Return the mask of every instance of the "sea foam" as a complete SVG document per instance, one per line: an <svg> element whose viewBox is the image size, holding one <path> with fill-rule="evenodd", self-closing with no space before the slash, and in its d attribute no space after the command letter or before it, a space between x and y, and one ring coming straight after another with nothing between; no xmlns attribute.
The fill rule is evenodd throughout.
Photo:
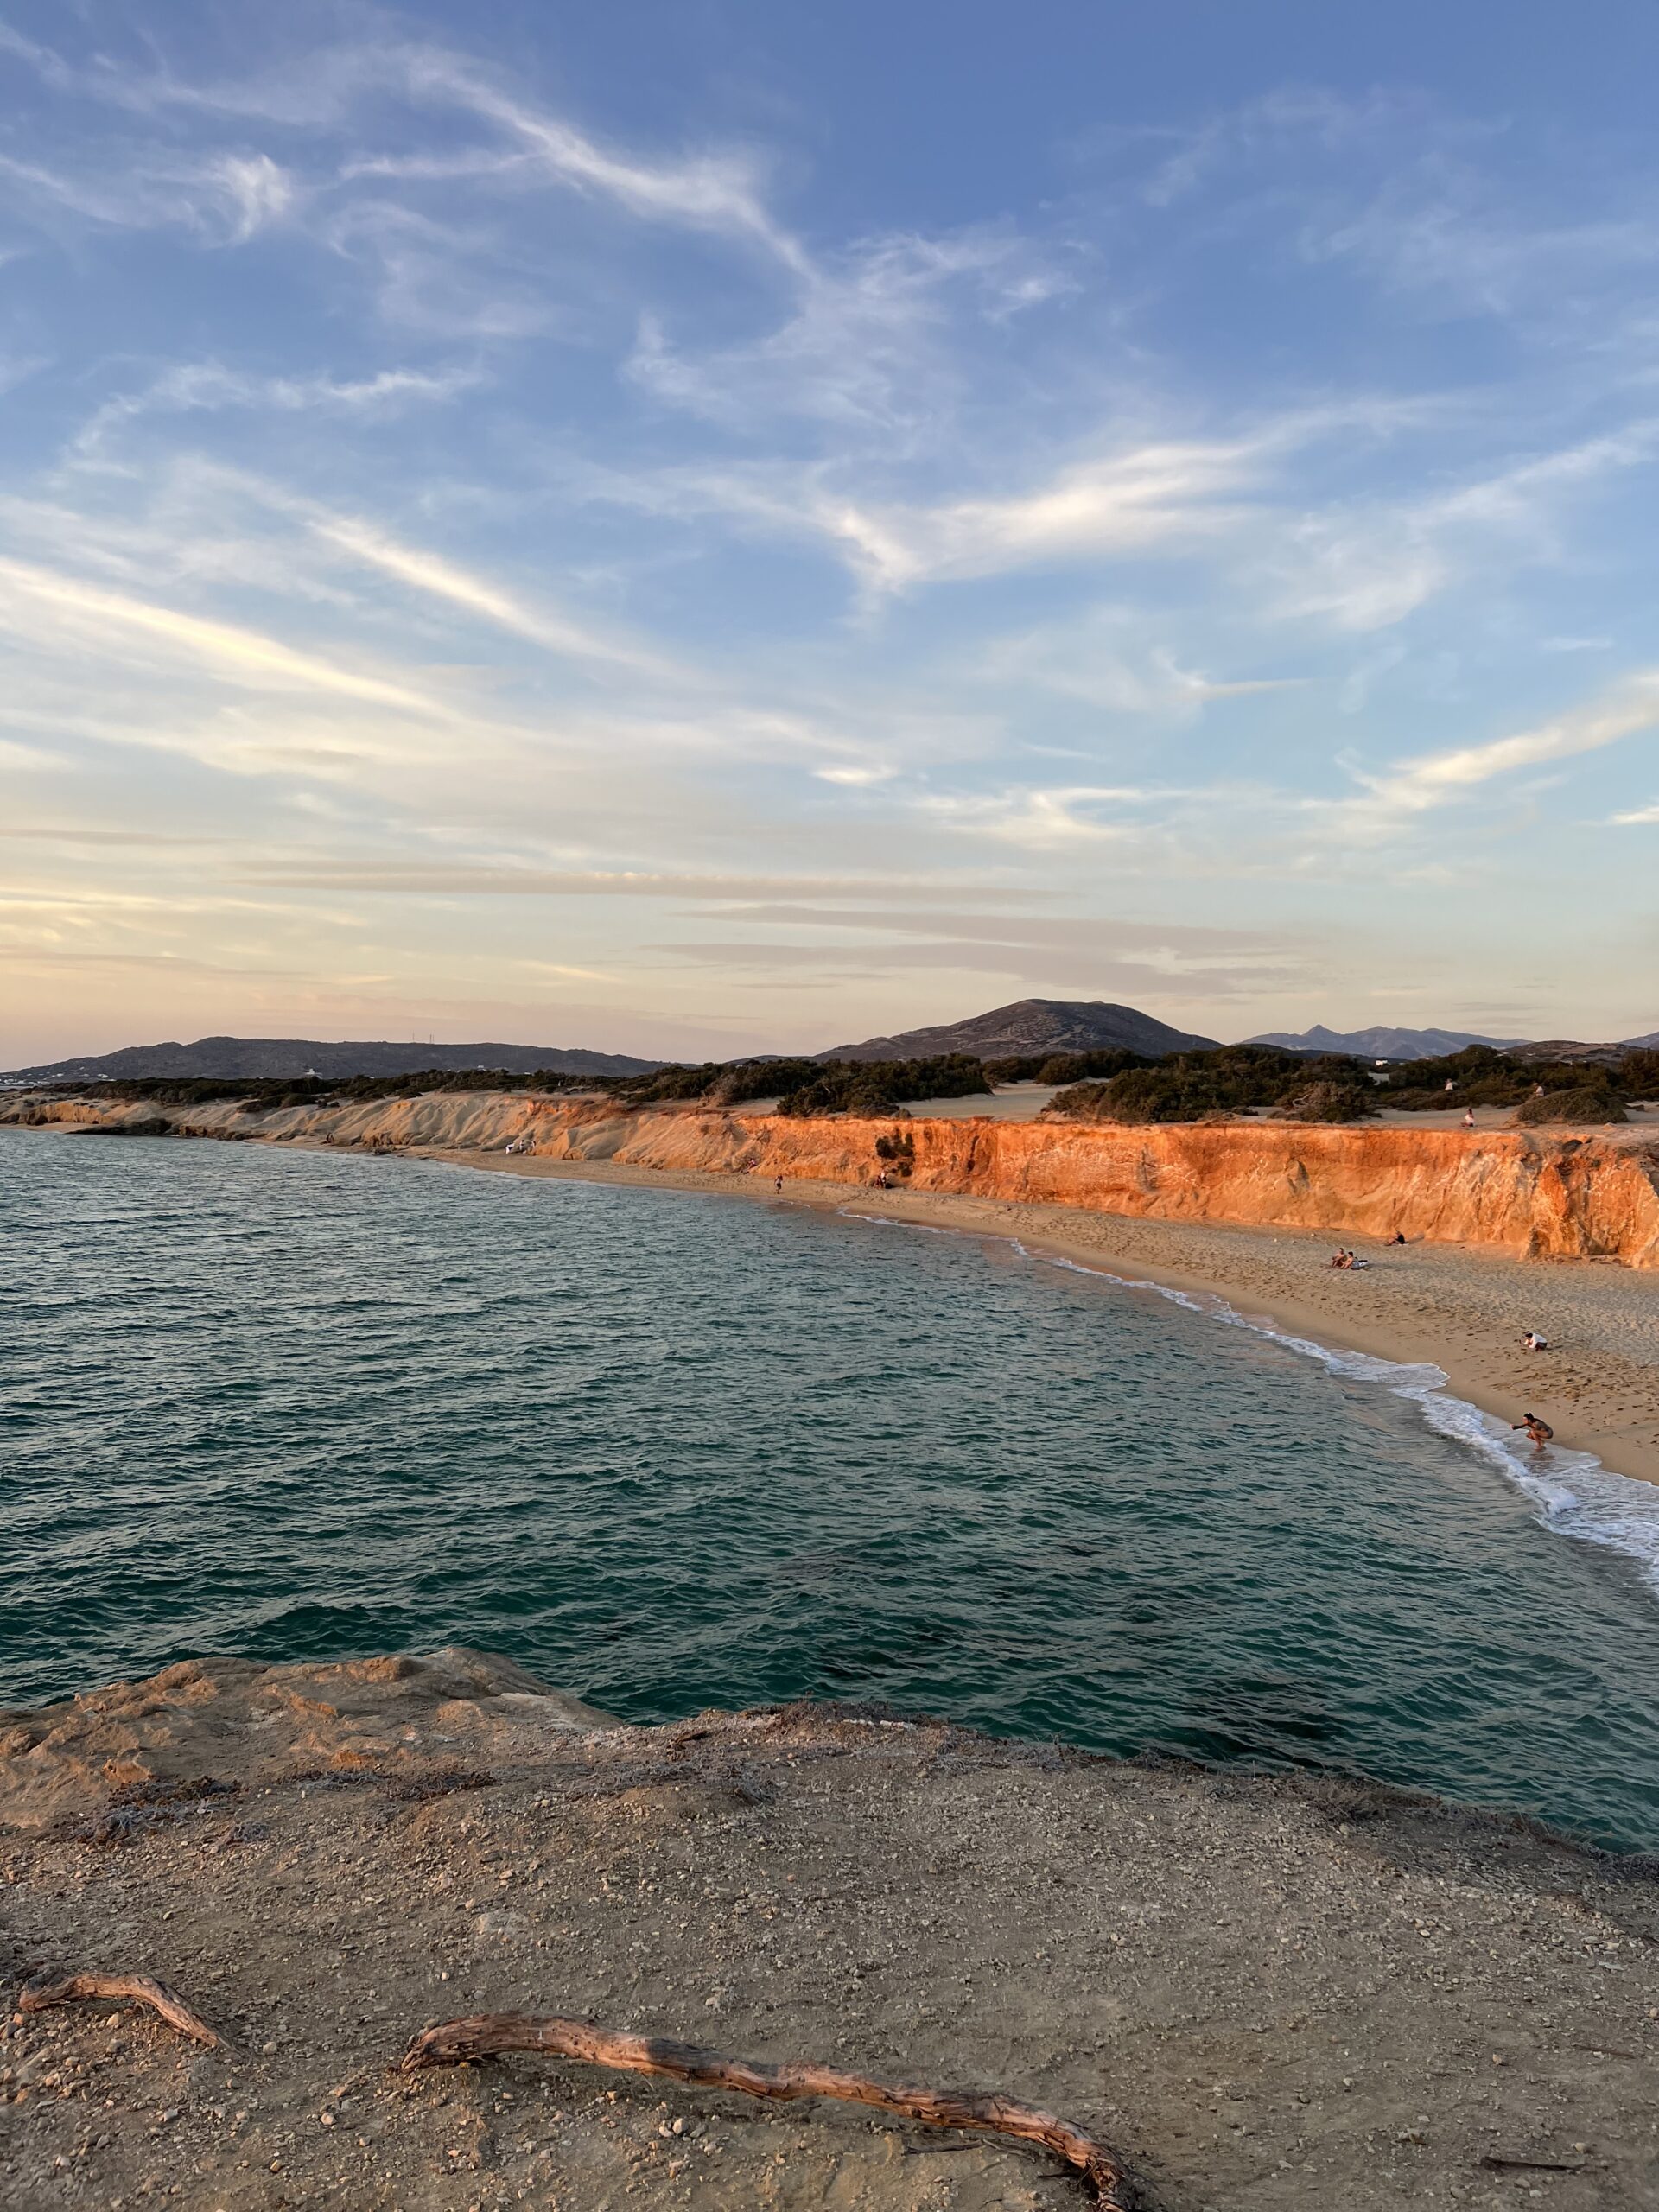
<svg viewBox="0 0 1659 2212"><path fill-rule="evenodd" d="M1592 1453L1552 1446L1539 1453L1497 1418L1447 1391L1448 1375L1433 1364L1402 1363L1327 1345L1282 1328L1268 1317L1245 1313L1217 1294L1200 1294L1084 1264L1065 1255L1033 1250L1016 1236L998 1238L1026 1260L1152 1294L1211 1319L1272 1340L1351 1381L1375 1385L1414 1403L1430 1428L1480 1457L1531 1502L1540 1522L1554 1533L1619 1552L1634 1560L1659 1595L1659 1485L1611 1471ZM986 1231L947 1230L843 1210L850 1218L945 1235L985 1236Z"/></svg>
<svg viewBox="0 0 1659 2212"><path fill-rule="evenodd" d="M1551 1446L1540 1453L1529 1443L1518 1444L1508 1424L1448 1391L1446 1373L1433 1364L1402 1363L1332 1347L1281 1328L1268 1317L1245 1314L1217 1294L1198 1294L1086 1266L1062 1255L1033 1252L1015 1237L1007 1240L1027 1259L1149 1292L1223 1323L1271 1339L1351 1380L1377 1385L1414 1403L1432 1429L1481 1456L1531 1501L1541 1523L1555 1533L1619 1551L1635 1559L1659 1594L1659 1486L1611 1471L1592 1453Z"/></svg>

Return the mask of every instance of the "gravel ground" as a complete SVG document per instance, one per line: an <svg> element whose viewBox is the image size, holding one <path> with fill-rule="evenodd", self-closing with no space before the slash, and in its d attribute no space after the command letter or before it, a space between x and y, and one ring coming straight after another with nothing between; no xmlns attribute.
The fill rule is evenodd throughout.
<svg viewBox="0 0 1659 2212"><path fill-rule="evenodd" d="M1088 2195L1047 2153L890 2122L838 2104L782 2106L526 2057L408 2077L392 2069L408 2036L425 2023L482 2009L571 2012L765 2059L815 2059L888 2079L1003 2090L1058 2111L1118 2148L1161 2212L1382 2212L1404 2204L1545 2205L1572 2212L1658 2206L1659 1867L1588 1853L1527 1827L1357 1782L1230 1776L1118 1762L823 1708L620 1728L499 1661L456 1653L304 1669L207 1661L37 1713L0 1715L1 1970L0 2164L13 2212L325 2206L405 2212L618 2212L630 2203L899 2212L1063 2211ZM205 2052L124 2004L18 2014L16 1993L31 1975L92 1968L159 1974L232 2041ZM180 1793L206 1773L223 1789Z"/></svg>

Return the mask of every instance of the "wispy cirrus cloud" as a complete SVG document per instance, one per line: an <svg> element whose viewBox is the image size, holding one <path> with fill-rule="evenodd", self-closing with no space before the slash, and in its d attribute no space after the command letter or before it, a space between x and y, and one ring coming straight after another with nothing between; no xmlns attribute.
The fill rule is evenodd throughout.
<svg viewBox="0 0 1659 2212"><path fill-rule="evenodd" d="M1652 467L1659 452L1659 422L1639 417L1620 429L1547 452L1530 454L1413 499L1378 505L1353 501L1293 520L1267 551L1267 563L1284 580L1274 602L1281 615L1325 620L1344 631L1366 632L1391 627L1466 576L1478 564L1501 563L1506 574L1523 564L1559 559L1571 503Z"/></svg>
<svg viewBox="0 0 1659 2212"><path fill-rule="evenodd" d="M0 558L0 623L34 646L40 647L50 628L79 649L119 654L129 650L160 654L204 671L238 686L315 693L448 721L455 717L453 706L404 681L345 666L247 627L209 620L22 562Z"/></svg>
<svg viewBox="0 0 1659 2212"><path fill-rule="evenodd" d="M921 1019L938 987L1204 991L1227 1007L1291 987L1278 920L1326 943L1338 918L1383 907L1353 987L1395 973L1414 927L1448 961L1518 909L1496 838L1555 781L1554 880L1592 906L1637 899L1649 791L1647 635L1653 503L1651 241L1659 162L1601 130L1547 140L1522 116L1465 112L1415 84L1302 86L1280 47L1205 107L1177 74L1153 131L1126 111L1055 164L1062 96L960 161L911 162L901 39L855 112L829 73L768 64L795 33L781 10L733 69L719 31L667 30L657 91L628 72L627 32L601 17L576 48L452 10L271 11L234 26L205 0L82 0L0 35L7 88L4 359L52 366L12 389L0 474L0 758L13 822L87 831L85 848L11 837L8 865L143 893L74 915L75 933L167 962L166 880L253 885L271 904L213 909L225 976L280 968L340 1007L485 1004L503 975L530 1001L594 980L641 1019L759 1009L766 1041L795 1041L814 992L829 1039ZM1599 698L1551 713L1564 654L1595 651L1610 679ZM1242 918L1243 944L1185 950L1158 917ZM1133 882L1140 941L1095 919ZM700 939L694 976L641 932ZM1251 1028L1340 1011L1262 1007Z"/></svg>
<svg viewBox="0 0 1659 2212"><path fill-rule="evenodd" d="M1359 776L1368 792L1363 799L1342 803L1341 810L1348 818L1402 819L1458 802L1497 778L1600 750L1659 726L1659 671L1640 671L1614 689L1550 721L1511 735L1407 759L1381 774Z"/></svg>
<svg viewBox="0 0 1659 2212"><path fill-rule="evenodd" d="M411 404L442 403L478 386L484 374L477 366L452 367L433 372L401 368L383 369L359 378L334 378L321 372L307 376L258 376L213 360L170 365L138 391L114 397L96 409L73 442L72 451L83 459L101 454L113 435L144 417L235 410L296 414L317 410L348 417L386 414Z"/></svg>
<svg viewBox="0 0 1659 2212"><path fill-rule="evenodd" d="M950 436L950 417L968 394L957 353L963 321L991 327L1060 299L1077 289L1072 273L1014 232L987 229L941 237L906 234L863 240L832 258L799 265L792 305L781 322L710 352L674 344L657 315L644 316L626 370L631 379L658 401L750 435L763 423L798 418L880 441L900 438L912 447Z"/></svg>
<svg viewBox="0 0 1659 2212"><path fill-rule="evenodd" d="M548 113L508 92L489 74L438 48L406 47L397 58L414 98L456 106L489 124L528 152L549 176L572 190L609 200L639 219L716 233L754 244L798 276L810 266L803 249L779 224L762 198L758 163L744 151L702 152L676 160L652 160L603 144L565 118Z"/></svg>
<svg viewBox="0 0 1659 2212"><path fill-rule="evenodd" d="M405 543L381 527L358 518L311 509L306 516L312 533L323 543L413 589L556 654L626 671L642 679L686 684L700 682L690 671L639 643L607 635L599 626L580 623L545 606L533 604L446 557Z"/></svg>
<svg viewBox="0 0 1659 2212"><path fill-rule="evenodd" d="M226 152L196 162L159 156L135 156L124 174L111 174L107 164L73 168L0 153L0 189L10 186L12 200L79 218L113 231L145 230L175 226L197 234L211 245L239 246L290 211L297 197L293 180L268 155Z"/></svg>

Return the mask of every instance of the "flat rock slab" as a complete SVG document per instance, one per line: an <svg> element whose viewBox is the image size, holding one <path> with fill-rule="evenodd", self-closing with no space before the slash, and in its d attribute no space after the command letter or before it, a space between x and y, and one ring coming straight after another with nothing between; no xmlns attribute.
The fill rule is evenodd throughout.
<svg viewBox="0 0 1659 2212"><path fill-rule="evenodd" d="M1405 2204L1548 2204L1573 2212L1659 2205L1659 2147L1650 2093L1659 2049L1659 1879L1652 1865L1589 1853L1530 1827L1357 1782L1230 1776L1108 1760L826 1707L628 1728L481 1654L304 1668L210 1661L4 1723L0 1835L0 2158L9 2208L174 2206L240 2212L326 2203L396 2212L600 2211L634 2203L888 2212L1078 2207L1087 2196L1046 2154L829 2104L782 2106L526 2056L411 2076L393 2070L413 2031L474 2012L562 2012L776 2063L797 2059L942 2088L997 2090L1054 2111L1122 2152L1163 2212L1392 2212ZM226 2039L204 2050L130 2004L15 2012L26 1981L80 1971L157 1976Z"/></svg>

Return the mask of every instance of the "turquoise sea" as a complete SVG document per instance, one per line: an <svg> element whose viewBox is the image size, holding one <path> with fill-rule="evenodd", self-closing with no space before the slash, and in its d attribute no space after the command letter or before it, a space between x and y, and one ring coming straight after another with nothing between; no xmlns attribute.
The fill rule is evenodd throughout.
<svg viewBox="0 0 1659 2212"><path fill-rule="evenodd" d="M29 1704L204 1652L312 1658L462 1642L500 1650L619 1713L644 1719L804 1695L853 1697L1108 1750L1361 1770L1467 1801L1521 1808L1615 1847L1659 1848L1659 1599L1645 1559L1656 1494L1564 1457L1535 1476L1425 1372L1327 1357L1219 1314L1030 1256L1014 1246L777 1205L276 1149L2 1131L0 1149L0 1703Z"/></svg>

